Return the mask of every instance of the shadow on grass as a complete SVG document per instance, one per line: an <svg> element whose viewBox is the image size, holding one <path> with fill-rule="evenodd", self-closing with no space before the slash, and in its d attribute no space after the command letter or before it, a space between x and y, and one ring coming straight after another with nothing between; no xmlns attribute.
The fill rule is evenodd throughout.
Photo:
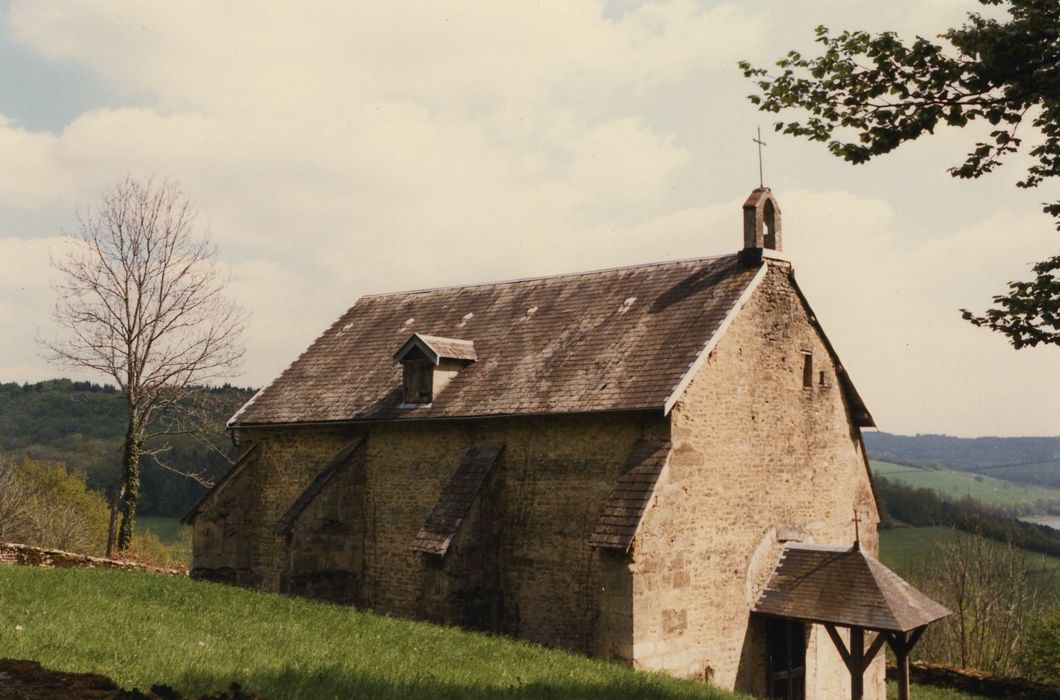
<svg viewBox="0 0 1060 700"><path fill-rule="evenodd" d="M237 678L187 673L180 679L179 686L196 689L197 693L216 692L228 688L234 680L246 691L258 693L268 700L281 700L285 698L398 698L410 700L485 700L495 698L515 700L559 699L570 700L608 700L616 698L635 700L681 700L695 698L714 700L733 700L741 696L723 692L705 685L682 684L680 688L669 687L667 679L647 674L635 674L626 678L588 682L573 680L566 682L517 682L511 686L470 684L465 685L427 676L389 681L384 678L353 675L348 669L334 667L303 672L295 669L244 674Z"/></svg>

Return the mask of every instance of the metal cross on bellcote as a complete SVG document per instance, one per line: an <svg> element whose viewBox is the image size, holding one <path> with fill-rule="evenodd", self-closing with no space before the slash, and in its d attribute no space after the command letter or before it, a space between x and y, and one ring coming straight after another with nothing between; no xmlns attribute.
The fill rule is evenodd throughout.
<svg viewBox="0 0 1060 700"><path fill-rule="evenodd" d="M761 131L759 126L757 129L757 137L751 140L758 145L758 158L760 181L760 188L764 188L764 186L762 152L762 147L767 145L767 143L761 140Z"/></svg>

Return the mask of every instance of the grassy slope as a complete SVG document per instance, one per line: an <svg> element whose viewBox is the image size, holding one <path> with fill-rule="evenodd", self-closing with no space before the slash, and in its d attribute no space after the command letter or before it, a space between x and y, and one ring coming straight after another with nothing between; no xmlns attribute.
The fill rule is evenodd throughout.
<svg viewBox="0 0 1060 700"><path fill-rule="evenodd" d="M658 674L649 674L513 640L360 613L352 609L179 578L103 570L60 570L0 565L0 649L5 657L36 659L49 669L103 673L128 688L164 683L190 694L226 689L233 680L270 698L489 698L599 700L614 698L735 700L745 696L719 691L696 681L682 681ZM981 700L975 696L919 685L913 695L922 700ZM888 697L895 697L894 684L888 684Z"/></svg>
<svg viewBox="0 0 1060 700"><path fill-rule="evenodd" d="M1060 436L1028 438L1000 438L996 437L960 438L938 435L901 436L881 432L867 431L864 436L870 458L899 463L929 466L943 466L959 471L977 472L1011 481L1022 481L1060 489Z"/></svg>
<svg viewBox="0 0 1060 700"><path fill-rule="evenodd" d="M937 688L929 686L918 686L914 685L911 690L911 696L917 700L987 700L983 696L965 694L954 690L943 688ZM887 688L887 696L888 700L896 700L898 696L896 683L888 683Z"/></svg>
<svg viewBox="0 0 1060 700"><path fill-rule="evenodd" d="M871 464L873 474L914 487L933 489L949 500L971 497L989 505L1002 506L1023 504L1043 500L1060 501L1060 489L1013 482L994 477L946 469L925 469L873 460Z"/></svg>
<svg viewBox="0 0 1060 700"><path fill-rule="evenodd" d="M1060 490L1060 457L1045 461L1007 465L984 467L982 471L998 478L1018 482L1024 482L1049 486Z"/></svg>
<svg viewBox="0 0 1060 700"><path fill-rule="evenodd" d="M936 545L942 538L954 536L961 537L971 537L966 533L956 531L946 527L911 527L880 530L880 560L900 575L907 577L923 571L937 562ZM1032 580L1039 582L1044 588L1060 594L1060 559L1028 551L1026 557Z"/></svg>
<svg viewBox="0 0 1060 700"><path fill-rule="evenodd" d="M501 638L370 615L348 608L264 594L220 585L154 575L98 570L56 570L0 566L0 648L5 656L33 659L53 669L104 673L126 687L166 683L191 694L218 691L235 681L268 697L479 698L736 698L698 682L682 681L656 674L635 673L620 666Z"/></svg>

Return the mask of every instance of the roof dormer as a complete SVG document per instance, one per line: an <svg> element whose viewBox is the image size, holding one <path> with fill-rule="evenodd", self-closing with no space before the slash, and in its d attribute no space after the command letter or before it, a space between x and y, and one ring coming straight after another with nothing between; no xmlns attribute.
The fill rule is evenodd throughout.
<svg viewBox="0 0 1060 700"><path fill-rule="evenodd" d="M394 360L403 365L404 404L430 404L457 374L477 359L473 341L418 334L413 334L394 355Z"/></svg>

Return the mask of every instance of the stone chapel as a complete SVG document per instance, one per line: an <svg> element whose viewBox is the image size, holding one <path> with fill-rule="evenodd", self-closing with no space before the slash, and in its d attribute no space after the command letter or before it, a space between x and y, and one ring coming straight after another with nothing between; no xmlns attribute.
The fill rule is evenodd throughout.
<svg viewBox="0 0 1060 700"><path fill-rule="evenodd" d="M500 633L771 698L884 697L883 643L893 647L901 665L926 625L948 613L876 561L878 512L861 433L874 422L796 282L792 265L782 252L781 211L771 190L760 186L743 205L743 248L732 255L536 278L362 297L277 378L230 418L229 428L240 449L239 461L184 519L193 524L193 576L320 598L384 613Z"/></svg>

